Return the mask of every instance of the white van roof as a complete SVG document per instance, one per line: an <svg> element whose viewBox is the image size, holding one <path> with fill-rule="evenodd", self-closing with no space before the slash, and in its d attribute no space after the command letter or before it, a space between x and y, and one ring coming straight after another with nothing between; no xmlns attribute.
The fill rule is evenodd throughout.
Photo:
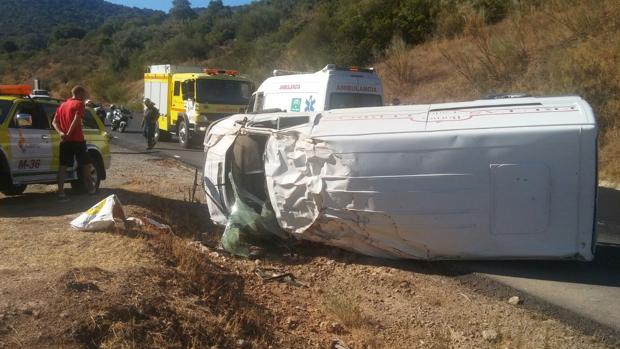
<svg viewBox="0 0 620 349"><path fill-rule="evenodd" d="M595 117L589 105L582 98L575 96L562 97L524 98L481 100L465 102L435 104L407 105L382 107L328 110L318 114L311 132L312 136L360 135L388 133L425 132L451 130L494 128L527 127L573 125L596 125Z"/></svg>
<svg viewBox="0 0 620 349"><path fill-rule="evenodd" d="M294 75L315 74L326 73L331 74L339 72L368 73L375 74L375 69L372 67L364 68L352 67L340 66L333 64L328 64L322 69L316 72L308 72L294 71L278 69L273 70L273 77L281 76Z"/></svg>

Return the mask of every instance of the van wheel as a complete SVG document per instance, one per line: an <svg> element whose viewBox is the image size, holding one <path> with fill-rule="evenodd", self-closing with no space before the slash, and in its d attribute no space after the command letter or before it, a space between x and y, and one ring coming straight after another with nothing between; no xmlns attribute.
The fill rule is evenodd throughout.
<svg viewBox="0 0 620 349"><path fill-rule="evenodd" d="M190 137L189 126L185 119L182 119L179 123L178 132L178 136L179 142L183 147L184 148L189 148L190 142Z"/></svg>
<svg viewBox="0 0 620 349"><path fill-rule="evenodd" d="M93 182L96 191L98 191L100 186L102 175L103 177L103 164L97 159L92 159L92 164L90 172L91 178ZM72 190L78 193L86 193L88 190L83 174L82 168L78 168L78 179L71 182Z"/></svg>
<svg viewBox="0 0 620 349"><path fill-rule="evenodd" d="M4 195L11 196L21 195L26 190L27 186L26 184L19 185L15 185L11 184L11 186L1 191Z"/></svg>

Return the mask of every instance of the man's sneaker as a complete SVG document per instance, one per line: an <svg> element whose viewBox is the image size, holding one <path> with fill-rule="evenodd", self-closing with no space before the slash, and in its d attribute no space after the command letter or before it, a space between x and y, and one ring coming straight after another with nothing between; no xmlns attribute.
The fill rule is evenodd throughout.
<svg viewBox="0 0 620 349"><path fill-rule="evenodd" d="M59 201L64 202L64 201L68 201L68 199L65 193L63 192L59 192L57 195Z"/></svg>

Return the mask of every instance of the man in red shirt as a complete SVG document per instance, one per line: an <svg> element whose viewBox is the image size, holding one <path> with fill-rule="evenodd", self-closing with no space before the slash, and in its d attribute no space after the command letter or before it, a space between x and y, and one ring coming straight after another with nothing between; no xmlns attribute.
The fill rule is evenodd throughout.
<svg viewBox="0 0 620 349"><path fill-rule="evenodd" d="M80 86L75 86L72 90L72 97L60 105L56 112L53 122L53 126L59 134L61 138L59 157L58 190L59 199L65 199L64 184L66 173L66 169L73 166L74 156L77 160L79 169L83 170L83 178L90 194L96 192L90 175L91 171L91 162L88 156L82 128L82 122L85 110L84 100L86 97L86 90Z"/></svg>

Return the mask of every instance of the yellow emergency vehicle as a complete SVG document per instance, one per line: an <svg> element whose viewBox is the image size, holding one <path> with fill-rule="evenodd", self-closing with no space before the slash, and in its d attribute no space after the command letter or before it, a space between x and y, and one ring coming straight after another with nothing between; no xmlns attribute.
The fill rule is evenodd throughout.
<svg viewBox="0 0 620 349"><path fill-rule="evenodd" d="M144 98L150 99L160 111L160 116L155 133L156 140L168 140L172 134L177 136L180 143L185 147L189 147L192 138L203 138L208 125L212 122L233 114L244 112L254 88L252 81L240 75L238 71L233 70L205 69L198 67L167 65L153 65L148 67L145 76Z"/></svg>
<svg viewBox="0 0 620 349"><path fill-rule="evenodd" d="M56 178L59 167L59 153L60 137L51 125L54 114L61 102L46 95L32 95L32 88L27 85L0 85L0 192L6 195L21 195L29 184L56 184ZM87 108L83 120L83 131L87 145L87 150L93 162L92 177L98 189L101 180L106 179L106 170L110 165L109 136L105 131L104 125L92 109ZM83 171L78 171L77 164L74 160L74 167L68 170L66 180L71 183L73 189L79 191L85 190L81 176Z"/></svg>

